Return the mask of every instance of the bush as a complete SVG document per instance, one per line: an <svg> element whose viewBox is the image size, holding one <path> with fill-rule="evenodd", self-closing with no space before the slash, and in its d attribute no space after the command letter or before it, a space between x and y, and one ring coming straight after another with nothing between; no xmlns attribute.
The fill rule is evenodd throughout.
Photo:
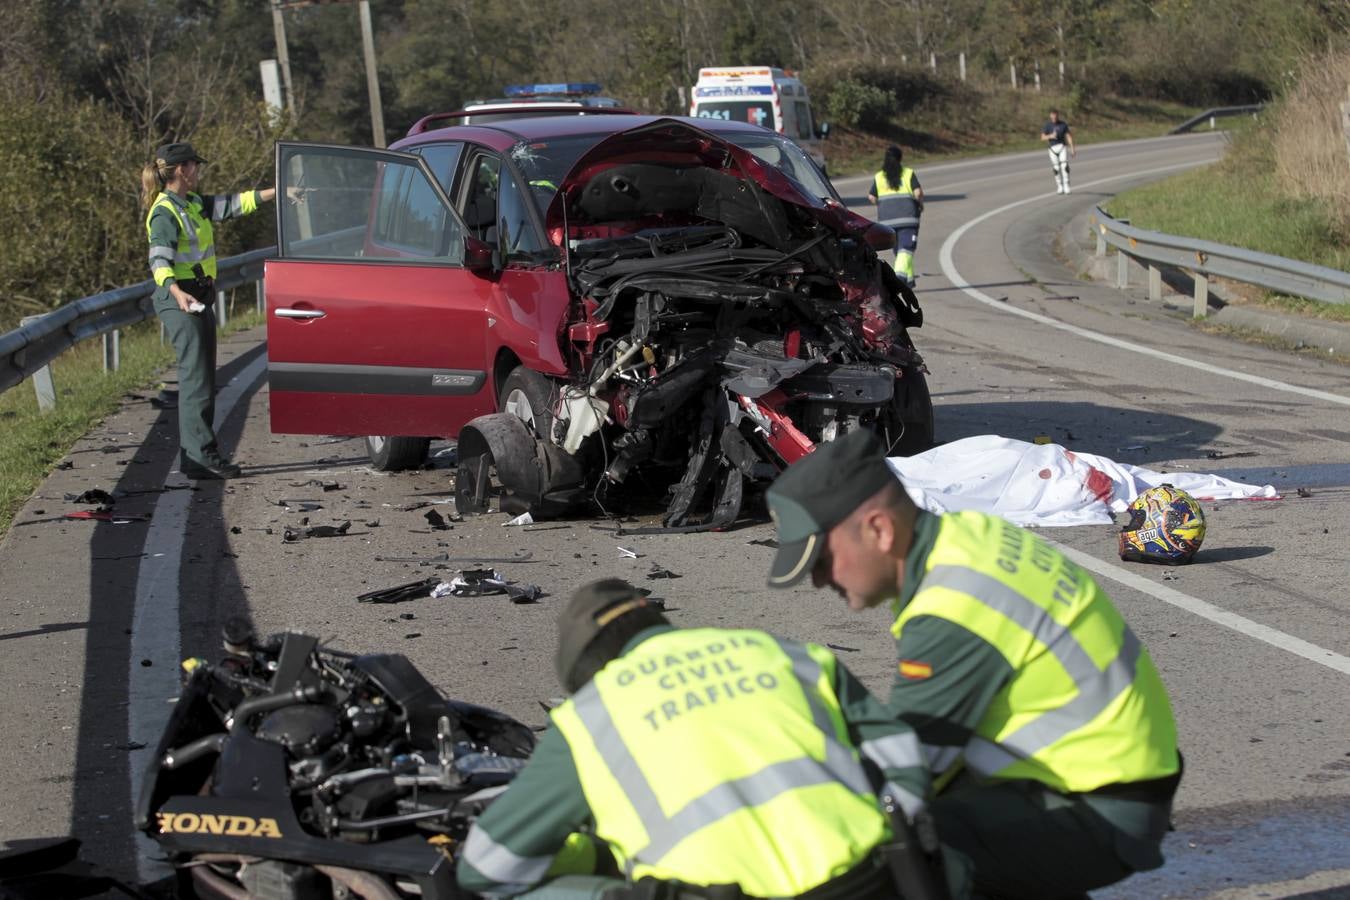
<svg viewBox="0 0 1350 900"><path fill-rule="evenodd" d="M846 127L878 130L884 127L895 109L893 99L888 93L873 86L850 80L838 81L826 97L825 110L830 120Z"/></svg>
<svg viewBox="0 0 1350 900"><path fill-rule="evenodd" d="M939 81L926 69L892 66L853 61L822 66L807 73L804 78L814 96L826 98L827 104L836 91L843 91L845 95L858 93L858 86L885 93L890 105L889 115L901 115L919 108L930 108L959 99L964 87Z"/></svg>

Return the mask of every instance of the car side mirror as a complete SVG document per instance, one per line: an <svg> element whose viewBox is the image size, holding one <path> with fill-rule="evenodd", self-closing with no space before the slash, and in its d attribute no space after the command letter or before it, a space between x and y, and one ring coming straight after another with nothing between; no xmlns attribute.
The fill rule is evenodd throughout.
<svg viewBox="0 0 1350 900"><path fill-rule="evenodd" d="M892 228L878 223L874 223L864 231L863 238L866 244L875 251L881 252L894 249L896 245L896 234Z"/></svg>
<svg viewBox="0 0 1350 900"><path fill-rule="evenodd" d="M465 235L464 240L464 264L466 269L476 272L494 271L497 267L495 250L490 244L476 237Z"/></svg>
<svg viewBox="0 0 1350 900"><path fill-rule="evenodd" d="M819 138L823 140L828 139L830 132L830 124L827 122L821 122L818 127L817 132Z"/></svg>

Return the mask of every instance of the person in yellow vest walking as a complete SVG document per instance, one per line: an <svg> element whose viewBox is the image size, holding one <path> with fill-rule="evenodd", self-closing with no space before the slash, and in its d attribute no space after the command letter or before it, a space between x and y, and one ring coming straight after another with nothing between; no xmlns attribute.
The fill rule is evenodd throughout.
<svg viewBox="0 0 1350 900"><path fill-rule="evenodd" d="M912 289L915 284L914 262L920 221L924 206L924 194L913 169L903 165L903 151L899 146L891 145L885 152L882 167L875 175L867 196L869 202L877 206L877 222L894 228L897 239L894 270Z"/></svg>
<svg viewBox="0 0 1350 900"><path fill-rule="evenodd" d="M898 659L889 705L892 713L913 726L926 750L939 791L930 806L945 853L960 853L973 864L975 894L1009 898L1071 898L1163 864L1160 848L1182 770L1174 718L1161 677L1138 638L1091 576L1037 535L996 517L971 511L934 515L916 508L885 459L883 446L870 432L856 431L819 447L784 471L767 492L780 546L771 568L770 585L785 588L809 577L817 587L831 586L856 611L891 602Z"/></svg>
<svg viewBox="0 0 1350 900"><path fill-rule="evenodd" d="M474 825L456 867L461 888L493 896L640 898L733 900L740 897L880 900L897 896L893 831L913 836L908 822L922 817L930 780L918 742L908 725L894 719L827 649L747 629L674 628L646 593L617 578L586 584L571 597L559 620L558 675L572 696L551 713L552 727L543 734L528 764ZM911 900L947 896L934 838L930 856L901 854L928 880L904 895ZM613 877L568 875L531 890L557 873L593 869L575 838L583 830L595 839L589 847L612 855ZM896 820L879 807L878 794L891 798Z"/></svg>
<svg viewBox="0 0 1350 900"><path fill-rule="evenodd" d="M234 194L202 195L196 193L204 159L186 142L162 145L141 172L142 201L147 210L145 222L149 244L149 265L156 287L152 301L177 355L179 385L178 412L180 443L180 471L192 479L227 479L239 476L241 469L220 453L213 426L216 358L216 325L213 308L217 266L212 223L254 212L260 203L274 199L274 187Z"/></svg>

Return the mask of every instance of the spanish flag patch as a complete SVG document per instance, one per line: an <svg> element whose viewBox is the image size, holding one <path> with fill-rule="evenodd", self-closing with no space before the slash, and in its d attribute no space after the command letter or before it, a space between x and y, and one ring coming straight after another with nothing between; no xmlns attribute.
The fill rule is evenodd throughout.
<svg viewBox="0 0 1350 900"><path fill-rule="evenodd" d="M911 680L923 680L931 677L933 672L931 664L923 662L911 660L899 660L899 673L901 677Z"/></svg>

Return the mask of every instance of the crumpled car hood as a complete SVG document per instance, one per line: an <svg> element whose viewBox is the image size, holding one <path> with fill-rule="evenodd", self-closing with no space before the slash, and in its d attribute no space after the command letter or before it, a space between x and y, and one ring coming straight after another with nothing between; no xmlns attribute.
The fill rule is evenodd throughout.
<svg viewBox="0 0 1350 900"><path fill-rule="evenodd" d="M626 206L637 214L685 208L718 220L726 217L709 213L707 199L710 195L739 208L743 214L756 208L762 218L758 236L773 245L791 244L791 236L785 233L781 213L771 209L758 192L744 190L749 181L767 194L802 210L837 235L860 238L873 222L852 212L832 198L823 201L810 195L794 180L746 150L711 133L672 119L664 119L608 137L582 155L565 177L545 216L550 231L563 225L565 202L568 225L587 224L609 216L621 218ZM624 172L653 169L702 170L703 178L685 177L663 181L660 185L635 185L636 178L624 180Z"/></svg>

